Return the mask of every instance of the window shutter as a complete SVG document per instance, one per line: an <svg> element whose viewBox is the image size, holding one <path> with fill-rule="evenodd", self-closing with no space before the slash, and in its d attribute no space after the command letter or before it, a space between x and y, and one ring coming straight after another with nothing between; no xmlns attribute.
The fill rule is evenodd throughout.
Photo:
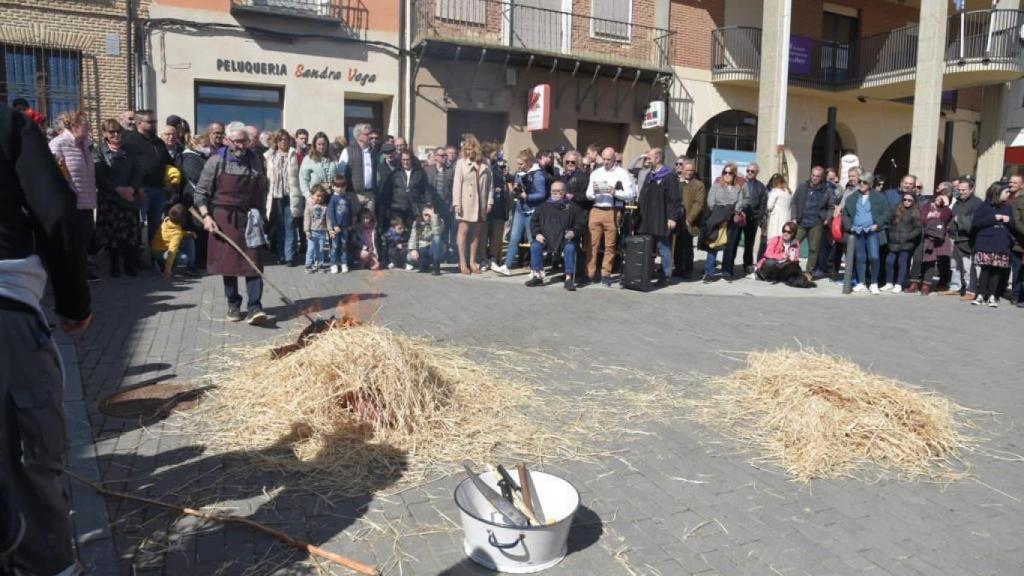
<svg viewBox="0 0 1024 576"><path fill-rule="evenodd" d="M625 40L630 39L631 8L632 0L593 0L592 9L592 17L595 18L593 25L593 32L595 36L600 37Z"/></svg>
<svg viewBox="0 0 1024 576"><path fill-rule="evenodd" d="M487 2L484 0L436 0L435 17L445 20L472 24L485 25L486 23Z"/></svg>

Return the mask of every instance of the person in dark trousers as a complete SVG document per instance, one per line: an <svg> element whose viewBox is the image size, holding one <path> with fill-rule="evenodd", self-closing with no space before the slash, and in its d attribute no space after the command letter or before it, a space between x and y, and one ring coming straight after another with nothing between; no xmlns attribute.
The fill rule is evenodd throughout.
<svg viewBox="0 0 1024 576"><path fill-rule="evenodd" d="M577 245L583 247L585 251L590 244L589 231L589 214L594 202L587 197L586 191L589 181L589 170L583 164L581 155L578 151L572 150L566 153L563 158L564 167L563 178L566 185L566 198L577 205L582 210L583 224L582 232ZM577 263L576 278L585 278L586 264L586 257L578 254Z"/></svg>
<svg viewBox="0 0 1024 576"><path fill-rule="evenodd" d="M800 184L795 192L791 203L792 215L792 220L798 223L797 241L801 242L806 238L808 242L808 257L805 269L806 276L810 281L817 267L822 235L830 219L834 206L834 200L828 189L824 176L824 168L819 165L812 168L809 180Z"/></svg>
<svg viewBox="0 0 1024 576"><path fill-rule="evenodd" d="M763 254L767 245L767 238L763 233L756 249L755 244L759 231L764 231L766 224L767 200L768 192L764 184L757 179L760 171L759 165L752 163L746 167L746 178L743 185L746 190L748 202L746 211L747 223L742 231L744 252L743 257L743 269L746 274L752 274L754 270L754 264ZM735 240L729 239L736 244L732 251L734 259L739 240L739 234Z"/></svg>
<svg viewBox="0 0 1024 576"><path fill-rule="evenodd" d="M639 233L652 235L661 260L661 274L656 282L656 286L667 286L671 276L673 263L672 250L672 236L681 217L681 201L677 178L670 167L664 165L664 152L660 149L650 149L646 155L648 168L641 186L638 202L640 217Z"/></svg>
<svg viewBox="0 0 1024 576"><path fill-rule="evenodd" d="M1018 268L1018 272L1016 277L1013 281L1013 290L1017 300L1016 305L1019 308L1024 308L1024 282L1021 277L1024 270L1021 270L1021 263L1024 258L1024 190L1020 190L1012 201L1014 228L1017 242L1015 247L1020 249L1017 254ZM1015 175L1010 177L1011 185L1021 188L1021 180L1023 177L1019 175Z"/></svg>
<svg viewBox="0 0 1024 576"><path fill-rule="evenodd" d="M135 112L136 131L126 131L123 137L123 146L136 160L146 198L147 245L151 242L161 226L168 198L164 185L164 176L167 165L173 164L165 143L157 136L155 114L149 110L140 110Z"/></svg>
<svg viewBox="0 0 1024 576"><path fill-rule="evenodd" d="M429 199L445 223L445 238L446 250L453 256L456 244L455 239L454 212L452 208L452 190L454 171L447 163L445 148L439 147L434 150L431 160L423 169L426 183L426 189Z"/></svg>
<svg viewBox="0 0 1024 576"><path fill-rule="evenodd" d="M135 159L122 146L123 128L115 119L107 119L101 125L103 141L94 153L94 162L98 193L97 234L101 244L106 247L110 257L110 276L119 278L123 269L128 276L135 276L137 268L139 229L139 209L145 204L141 192L141 179Z"/></svg>
<svg viewBox="0 0 1024 576"><path fill-rule="evenodd" d="M60 327L69 335L81 335L92 322L90 294L86 278L86 246L76 222L76 196L53 160L42 132L22 114L0 104L0 350L0 458L0 574L71 574L75 568L70 510L64 478L65 432L63 413L63 367L40 301L50 280Z"/></svg>
<svg viewBox="0 0 1024 576"><path fill-rule="evenodd" d="M973 301L975 297L977 276L977 268L972 261L973 250L972 229L975 212L983 201L974 194L974 180L968 176L961 176L956 185L957 195L951 207L953 216L949 232L955 246L950 259L951 269L950 289L944 295L960 295L962 301Z"/></svg>
<svg viewBox="0 0 1024 576"><path fill-rule="evenodd" d="M544 282L543 273L543 254L545 250L555 259L560 255L564 259L563 266L565 273L564 288L569 291L576 291L574 280L578 241L583 220L581 211L577 205L565 198L566 187L563 181L557 180L552 183L549 198L535 209L530 221L531 233L531 275L525 286L532 287L542 286Z"/></svg>
<svg viewBox="0 0 1024 576"><path fill-rule="evenodd" d="M248 148L248 136L244 125L234 121L226 129L227 147L212 155L206 164L196 189L195 202L209 236L207 271L211 274L223 276L224 291L228 301L227 320L242 321L241 308L242 298L238 291L237 277L245 276L248 301L248 323L255 325L263 323L267 318L261 303L263 280L243 256L215 233L219 230L234 241L262 271L262 249L247 247L246 239L251 211L255 208L265 223L265 208L268 183L260 158Z"/></svg>
<svg viewBox="0 0 1024 576"><path fill-rule="evenodd" d="M973 217L972 232L974 249L972 257L974 265L981 270L977 283L977 297L971 304L979 305L983 304L993 308L997 307L1008 283L1010 272L1010 254L1013 243L1013 232L1014 228L1012 208L1009 202L1010 192L1005 182L997 182L990 186L986 193L985 201L977 207Z"/></svg>
<svg viewBox="0 0 1024 576"><path fill-rule="evenodd" d="M707 192L705 186L696 176L696 162L691 159L677 159L675 165L680 191L684 222L677 228L675 256L675 276L689 279L693 271L694 255L694 239L699 237L705 214Z"/></svg>

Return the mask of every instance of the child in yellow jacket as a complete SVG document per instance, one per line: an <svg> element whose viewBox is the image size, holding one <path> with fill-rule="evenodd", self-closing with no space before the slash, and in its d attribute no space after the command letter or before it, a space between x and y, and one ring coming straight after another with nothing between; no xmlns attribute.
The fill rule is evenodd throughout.
<svg viewBox="0 0 1024 576"><path fill-rule="evenodd" d="M183 262L187 268L186 274L190 276L199 275L195 265L195 233L184 230L183 225L186 212L185 207L180 204L176 204L169 210L168 215L164 219L158 234L155 235L151 243L151 251L158 265L162 268L165 278L171 278L176 263Z"/></svg>

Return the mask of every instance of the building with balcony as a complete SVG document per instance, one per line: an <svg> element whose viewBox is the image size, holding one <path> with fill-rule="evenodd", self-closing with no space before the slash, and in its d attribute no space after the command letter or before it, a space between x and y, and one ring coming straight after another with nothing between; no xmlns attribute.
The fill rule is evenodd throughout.
<svg viewBox="0 0 1024 576"><path fill-rule="evenodd" d="M472 132L483 139L504 142L507 155L523 148L584 147L592 143L611 144L629 156L665 143L665 127L643 131L640 119L651 101L663 101L673 77L671 58L675 32L668 29L670 1L664 0L411 0L407 23L410 50L411 135L415 144L424 148L458 141L462 133ZM544 106L550 119L547 129L529 130L527 116L532 88L546 85Z"/></svg>
<svg viewBox="0 0 1024 576"><path fill-rule="evenodd" d="M811 165L835 165L844 150L853 150L864 168L881 174L891 181L907 172L919 175L928 189L946 176L977 172L982 183L1002 175L1010 92L1009 83L1024 75L1024 44L1020 33L1024 18L1017 1L1001 0L993 11L991 1L967 1L962 13L946 0L725 0L714 2L672 0L670 28L677 33L672 60L675 77L670 96L669 145L676 154L698 157L707 173L713 156L757 157L766 173L782 169L804 180Z"/></svg>
<svg viewBox="0 0 1024 576"><path fill-rule="evenodd" d="M399 0L154 0L144 30L144 82L139 104L156 110L160 118L173 113L189 120L197 131L213 121L241 121L269 131L283 126L294 132L297 128L327 132L331 138L346 133L357 123L368 122L379 130L398 134L400 100L405 91L399 82Z"/></svg>

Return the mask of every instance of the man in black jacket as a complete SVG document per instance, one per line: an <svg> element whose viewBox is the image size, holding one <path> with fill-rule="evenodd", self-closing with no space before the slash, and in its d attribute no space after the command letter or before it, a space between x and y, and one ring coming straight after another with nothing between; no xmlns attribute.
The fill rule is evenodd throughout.
<svg viewBox="0 0 1024 576"><path fill-rule="evenodd" d="M678 181L670 167L664 165L664 155L662 149L652 149L646 154L648 166L639 196L638 204L641 222L637 232L641 234L649 234L653 237L661 259L662 273L656 282L657 286L667 286L671 276L673 263L672 250L672 235L681 216L681 202Z"/></svg>
<svg viewBox="0 0 1024 576"><path fill-rule="evenodd" d="M751 275L754 271L754 264L761 256L766 249L767 243L767 237L762 233L761 240L755 249L755 242L759 231L763 230L766 225L767 211L767 194L766 186L758 180L760 170L758 164L752 163L746 167L745 186L749 203L747 211L747 223L743 230L744 249L743 258L744 272ZM731 253L735 254L735 250Z"/></svg>
<svg viewBox="0 0 1024 576"><path fill-rule="evenodd" d="M577 245L585 248L590 245L589 236L589 213L595 202L587 197L586 190L589 184L590 170L583 165L582 155L577 150L571 150L564 155L563 160L564 167L563 178L566 184L566 198L577 205L581 209L582 219L582 231ZM577 261L577 275L585 275L586 257L579 257Z"/></svg>
<svg viewBox="0 0 1024 576"><path fill-rule="evenodd" d="M167 202L167 192L164 186L165 167L173 163L166 145L157 135L156 118L151 110L140 110L135 112L135 131L125 131L123 138L123 147L133 155L138 163L144 192L146 196L147 245L149 245L161 226Z"/></svg>
<svg viewBox="0 0 1024 576"><path fill-rule="evenodd" d="M40 304L49 275L61 328L70 335L82 334L91 323L90 295L86 279L86 246L75 227L76 197L53 160L43 134L22 114L0 105L0 351L0 477L0 574L55 574L69 569L75 564L68 502L64 485L65 435L62 402L63 376L59 354ZM9 522L12 516L21 521Z"/></svg>
<svg viewBox="0 0 1024 576"><path fill-rule="evenodd" d="M963 301L971 301L975 298L977 277L977 272L972 260L973 254L973 247L971 239L971 233L974 215L977 208L983 201L974 194L974 179L969 176L963 176L958 179L957 188L958 195L952 205L953 219L949 227L949 236L953 239L954 247L950 260L952 271L949 290L943 293L950 295L960 294Z"/></svg>
<svg viewBox="0 0 1024 576"><path fill-rule="evenodd" d="M798 224L797 241L801 242L806 238L808 242L808 257L805 276L810 279L812 272L817 268L821 238L826 226L829 222L835 205L824 178L824 168L820 166L813 166L809 180L799 185L791 201L792 220Z"/></svg>
<svg viewBox="0 0 1024 576"><path fill-rule="evenodd" d="M552 183L549 198L543 203L537 206L531 219L531 277L526 283L527 287L543 286L543 253L546 249L550 255L562 255L565 274L564 288L569 291L575 291L576 287L574 281L578 238L582 230L582 214L578 206L565 198L566 186L564 182L557 180Z"/></svg>
<svg viewBox="0 0 1024 576"><path fill-rule="evenodd" d="M412 152L407 149L399 153L399 167L391 175L389 179L390 187L390 217L399 216L405 221L407 227L411 227L412 223L427 202L425 195L425 183L423 172L418 165L414 163Z"/></svg>

